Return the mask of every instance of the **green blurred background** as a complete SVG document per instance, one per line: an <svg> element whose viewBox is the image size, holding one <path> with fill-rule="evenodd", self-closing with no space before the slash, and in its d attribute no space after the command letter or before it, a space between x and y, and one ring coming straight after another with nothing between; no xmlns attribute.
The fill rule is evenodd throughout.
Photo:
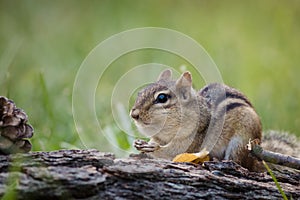
<svg viewBox="0 0 300 200"><path fill-rule="evenodd" d="M205 48L217 65L226 84L237 88L246 94L252 101L261 117L264 130L271 129L285 130L300 135L300 83L299 79L300 71L300 2L296 0L287 1L271 0L246 2L238 0L222 1L207 0L203 1L178 1L174 0L156 1L82 1L75 0L63 1L54 0L44 1L22 1L0 0L0 95L7 96L15 101L18 107L23 108L29 116L30 122L35 127L35 134L32 140L34 150L46 151L64 148L84 148L76 131L72 114L72 95L73 85L77 71L85 58L92 49L102 41L114 34L133 28L153 26L174 29L192 37ZM126 55L117 60L105 73L104 79L100 83L108 92L120 77L127 70L137 65L150 62L165 63L176 68L186 63L176 56L153 50L145 50ZM124 133L117 128L110 112L110 96L98 94L97 112L99 119L107 131L114 135L116 145L124 149L130 150L131 139ZM105 141L96 148L106 150L109 145ZM199 88L203 86L200 79L195 87Z"/></svg>

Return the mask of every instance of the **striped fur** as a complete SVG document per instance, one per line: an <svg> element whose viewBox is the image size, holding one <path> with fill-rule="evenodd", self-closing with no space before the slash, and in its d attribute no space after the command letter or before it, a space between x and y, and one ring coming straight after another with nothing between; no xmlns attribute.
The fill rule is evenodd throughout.
<svg viewBox="0 0 300 200"><path fill-rule="evenodd" d="M245 147L249 139L261 139L262 129L260 120L252 105L247 97L237 90L226 85L218 83L213 83L206 86L199 91L200 98L204 98L207 104L211 117L209 130L206 134L206 138L202 145L210 146L211 141L216 141L213 149L211 153L214 157L224 159L231 159L248 168L252 169L254 161L249 157ZM219 132L219 138L215 135Z"/></svg>

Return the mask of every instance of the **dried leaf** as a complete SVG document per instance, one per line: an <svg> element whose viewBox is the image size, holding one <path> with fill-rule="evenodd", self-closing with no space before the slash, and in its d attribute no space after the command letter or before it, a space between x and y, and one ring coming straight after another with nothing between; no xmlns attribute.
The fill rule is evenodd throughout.
<svg viewBox="0 0 300 200"><path fill-rule="evenodd" d="M204 149L197 153L183 153L176 156L173 160L175 162L189 162L198 164L199 163L203 163L205 161L209 161L209 152L205 149Z"/></svg>

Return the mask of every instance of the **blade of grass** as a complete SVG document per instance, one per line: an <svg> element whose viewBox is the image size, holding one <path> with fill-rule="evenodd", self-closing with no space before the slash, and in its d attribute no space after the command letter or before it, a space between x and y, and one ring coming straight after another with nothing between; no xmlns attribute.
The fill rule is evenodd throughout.
<svg viewBox="0 0 300 200"><path fill-rule="evenodd" d="M10 43L8 47L4 53L2 53L2 55L0 59L0 72L1 70L0 77L0 83L2 87L2 89L4 89L6 90L5 94L9 99L9 94L10 78L9 69L11 65L11 64L16 56L22 44L23 40L19 38L14 38Z"/></svg>
<svg viewBox="0 0 300 200"><path fill-rule="evenodd" d="M54 117L54 115L52 109L51 102L48 90L46 84L46 83L43 72L40 72L39 80L40 82L42 93L42 100L48 114L51 119L55 118Z"/></svg>
<svg viewBox="0 0 300 200"><path fill-rule="evenodd" d="M43 107L45 108L50 124L49 128L50 130L50 135L48 135L49 139L53 137L50 136L52 135L54 131L54 127L56 127L56 121L54 115L52 103L51 98L49 94L43 72L40 72L39 76L39 80L42 92L42 99Z"/></svg>
<svg viewBox="0 0 300 200"><path fill-rule="evenodd" d="M20 163L22 163L23 158L16 157L18 158L14 158L11 160L12 164L8 169L9 173L8 179L7 179L5 184L7 185L5 189L5 193L1 200L11 200L18 199L18 194L16 190L19 185L20 180L21 176L21 167Z"/></svg>
<svg viewBox="0 0 300 200"><path fill-rule="evenodd" d="M262 161L264 165L268 172L271 176L276 185L276 186L281 194L284 200L288 200L288 199L281 187L272 171L269 167L264 160Z"/></svg>
<svg viewBox="0 0 300 200"><path fill-rule="evenodd" d="M17 185L18 187L19 181L18 179L15 179L11 181L11 182L6 188L4 196L0 199L3 200L13 200L18 198L16 198L17 196L16 189Z"/></svg>

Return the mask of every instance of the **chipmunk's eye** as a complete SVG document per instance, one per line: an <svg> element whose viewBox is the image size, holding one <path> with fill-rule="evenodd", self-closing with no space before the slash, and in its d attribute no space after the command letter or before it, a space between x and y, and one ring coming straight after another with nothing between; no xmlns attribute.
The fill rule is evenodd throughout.
<svg viewBox="0 0 300 200"><path fill-rule="evenodd" d="M171 96L163 93L162 93L158 95L155 101L155 103L163 103L167 102L167 101L170 97Z"/></svg>

